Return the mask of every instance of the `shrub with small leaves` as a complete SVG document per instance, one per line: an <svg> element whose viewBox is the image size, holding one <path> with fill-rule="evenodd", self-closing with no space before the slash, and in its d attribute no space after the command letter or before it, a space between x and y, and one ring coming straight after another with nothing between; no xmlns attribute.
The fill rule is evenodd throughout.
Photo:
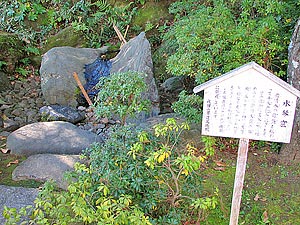
<svg viewBox="0 0 300 225"><path fill-rule="evenodd" d="M186 121L198 123L201 121L202 117L202 104L203 100L201 96L194 94L189 95L186 91L182 91L179 95L178 97L179 97L178 101L173 103L172 105L172 109L177 113L181 115L185 118L188 120Z"/></svg>
<svg viewBox="0 0 300 225"><path fill-rule="evenodd" d="M108 187L103 182L93 179L91 169L82 164L75 164L75 173L71 176L73 179L67 190L58 190L52 183L48 182L44 185L43 189L36 200L34 206L24 207L19 211L5 207L3 215L7 220L7 224L15 224L20 221L24 224L45 224L43 225L58 224L64 225L73 224L110 224L114 225L121 224L126 225L130 224L143 225L151 224L139 207L132 205L132 197L128 195L124 194L116 198L111 195ZM28 215L31 219L23 221L21 217L23 215Z"/></svg>
<svg viewBox="0 0 300 225"><path fill-rule="evenodd" d="M174 38L176 41L177 51L173 54L168 56L167 71L175 75L185 75L195 78L197 83L200 84L210 79L218 76L235 68L251 61L255 61L262 66L280 76L285 74L287 62L287 48L292 31L288 28L293 27L293 21L299 16L293 8L297 8L296 1L266 0L268 1L256 0L240 0L224 1L220 0L208 1L199 1L190 0L173 3L169 11L175 15L175 21L173 25L164 36L165 45L168 49L168 43L174 47Z"/></svg>
<svg viewBox="0 0 300 225"><path fill-rule="evenodd" d="M128 71L130 72L112 74L108 77L102 77L97 85L100 90L96 102L96 115L99 117L110 117L112 114L117 116L121 119L121 123L123 126L128 118L134 118L139 113L144 111L145 112L149 111L150 105L150 101L142 97L142 93L145 92L147 87L144 81L144 75L133 71Z"/></svg>

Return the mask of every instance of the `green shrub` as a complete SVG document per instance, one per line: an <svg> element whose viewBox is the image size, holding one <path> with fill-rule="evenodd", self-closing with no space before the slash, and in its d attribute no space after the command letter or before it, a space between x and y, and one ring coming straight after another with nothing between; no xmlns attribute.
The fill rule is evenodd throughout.
<svg viewBox="0 0 300 225"><path fill-rule="evenodd" d="M155 125L152 132L141 131L137 134L135 130L130 126L117 127L112 131L109 139L103 144L96 145L87 152L90 160L94 179L105 183L109 189L111 194L115 199L125 194L132 196L132 203L142 209L142 211L151 218L152 223L157 224L180 224L180 221L189 219L185 216L188 215L197 218L199 211L207 212L215 207L217 203L217 195L209 196L202 195L201 183L202 179L199 173L200 165L205 161L207 153L205 149L201 150L197 149L191 145L182 146L180 139L181 133L189 127L187 123L177 123L175 119L169 119L164 123ZM213 201L212 205L204 207L207 201ZM201 208L198 204L204 204Z"/></svg>
<svg viewBox="0 0 300 225"><path fill-rule="evenodd" d="M14 209L5 208L4 215L10 223L20 220L20 216L26 214L31 216L30 223L37 224L149 224L180 224L183 220L187 221L191 217L199 220L203 219L209 210L214 209L217 203L217 193L209 196L203 194L201 188L200 166L212 151L202 150L197 149L190 144L183 146L180 141L180 137L183 131L189 129L188 123L179 123L174 119L167 119L165 124L156 124L152 130L138 132L139 128L126 124L127 117L145 109L145 103L140 96L145 87L143 77L136 73L128 72L113 75L100 81L101 89L98 96L98 104L95 109L99 116L114 114L122 118L122 123L110 128L109 137L104 143L97 143L85 152L88 158L89 166L77 164L74 172L69 178L70 183L67 190L57 190L51 185L47 183L36 202L34 208L28 213L25 207L18 212ZM210 147L207 140L206 148Z"/></svg>
<svg viewBox="0 0 300 225"><path fill-rule="evenodd" d="M178 101L173 103L172 105L172 109L177 113L185 117L188 121L197 123L201 122L202 107L202 103L203 99L199 96L195 94L193 94L189 95L186 91L182 91L179 95L179 97Z"/></svg>
<svg viewBox="0 0 300 225"><path fill-rule="evenodd" d="M221 1L221 0L197 2L190 0L174 3L170 9L170 12L176 14L176 20L174 24L164 36L164 41L172 43L175 38L178 48L175 54L168 56L167 71L176 75L184 75L194 77L198 85L250 61L255 61L267 69L272 71L278 75L285 75L287 59L287 47L291 34L288 29L296 15L292 11L286 15L286 10L296 6L296 3L288 2L277 0L275 1L271 0L265 1L243 0ZM194 10L183 10L185 8Z"/></svg>
<svg viewBox="0 0 300 225"><path fill-rule="evenodd" d="M100 90L97 97L96 104L96 115L99 117L109 117L113 115L117 116L121 119L121 123L123 126L128 118L134 118L137 114L141 112L145 112L149 111L150 105L150 101L142 98L142 93L145 92L147 87L144 81L144 75L133 71L128 71L130 72L112 74L108 77L101 78L97 86Z"/></svg>
<svg viewBox="0 0 300 225"><path fill-rule="evenodd" d="M151 224L140 209L132 204L131 196L121 194L119 198L115 198L110 195L110 191L105 184L93 179L91 169L81 164L77 164L75 167L75 171L73 174L73 179L67 191L60 190L58 191L52 183L48 182L44 185L43 189L36 200L34 207L24 207L18 212L14 209L4 207L3 215L7 220L6 224L15 224L18 222L22 221L22 224L46 224L44 225L57 224L65 225L72 224L137 224L144 225ZM21 215L27 215L31 217L31 219L27 221L21 219Z"/></svg>

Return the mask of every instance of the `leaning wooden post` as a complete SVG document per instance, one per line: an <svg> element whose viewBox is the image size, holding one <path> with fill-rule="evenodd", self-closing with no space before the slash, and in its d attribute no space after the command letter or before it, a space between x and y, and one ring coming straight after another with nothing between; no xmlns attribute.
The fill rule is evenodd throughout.
<svg viewBox="0 0 300 225"><path fill-rule="evenodd" d="M76 72L74 72L73 75L74 78L81 91L83 94L89 105L90 106L94 105L93 104L84 88L80 81L78 76Z"/></svg>
<svg viewBox="0 0 300 225"><path fill-rule="evenodd" d="M249 139L241 138L239 141L239 145L237 162L234 186L232 201L231 211L230 220L230 225L237 225L239 216L241 200L243 187L244 177L245 175L247 158L248 150Z"/></svg>

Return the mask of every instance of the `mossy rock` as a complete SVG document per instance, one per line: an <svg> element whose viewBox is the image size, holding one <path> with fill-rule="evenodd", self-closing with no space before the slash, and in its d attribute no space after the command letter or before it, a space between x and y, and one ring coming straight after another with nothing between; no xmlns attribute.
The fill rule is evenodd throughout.
<svg viewBox="0 0 300 225"><path fill-rule="evenodd" d="M166 20L171 18L172 17L169 13L168 9L170 4L173 1L165 0L158 1L152 0L154 1L146 1L142 8L139 9L137 14L133 20L133 25L135 25L140 26L144 28L147 23L154 24L158 24L160 20Z"/></svg>
<svg viewBox="0 0 300 225"><path fill-rule="evenodd" d="M73 27L70 26L70 27L65 28L59 32L55 35L51 36L46 40L45 44L42 49L42 53L45 53L51 49L55 47L61 47L65 46L76 47L80 47L84 46L86 41L85 40L84 35L79 32L75 31Z"/></svg>
<svg viewBox="0 0 300 225"><path fill-rule="evenodd" d="M28 20L27 16L24 21L25 26L32 29L36 31L38 31L42 29L42 26L47 26L49 24L50 20L49 15L46 13L38 15L37 19L33 21L32 20Z"/></svg>
<svg viewBox="0 0 300 225"><path fill-rule="evenodd" d="M2 61L6 63L3 67L2 69L6 72L10 74L13 73L17 63L20 59L24 57L23 46L23 42L19 39L17 35L0 31L0 53L1 51L0 57L0 61Z"/></svg>

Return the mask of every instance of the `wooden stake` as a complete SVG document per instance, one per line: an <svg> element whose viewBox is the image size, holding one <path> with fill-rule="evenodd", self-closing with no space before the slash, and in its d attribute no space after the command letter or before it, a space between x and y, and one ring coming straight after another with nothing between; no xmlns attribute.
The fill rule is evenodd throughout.
<svg viewBox="0 0 300 225"><path fill-rule="evenodd" d="M238 156L237 161L236 171L235 178L233 194L232 201L231 210L230 221L230 225L237 225L238 223L239 214L240 210L240 206L242 194L244 179L246 167L247 157L248 151L249 139L243 138L241 138L239 142Z"/></svg>
<svg viewBox="0 0 300 225"><path fill-rule="evenodd" d="M93 105L92 101L90 99L86 91L80 81L78 76L76 72L75 73L74 71L73 76L76 82L84 96L89 105L89 106Z"/></svg>
<svg viewBox="0 0 300 225"><path fill-rule="evenodd" d="M113 27L115 31L117 34L117 35L122 42L122 44L128 43L127 42L122 34L115 24L113 24Z"/></svg>
<svg viewBox="0 0 300 225"><path fill-rule="evenodd" d="M124 35L124 39L125 39L129 28L129 25L127 25Z"/></svg>

